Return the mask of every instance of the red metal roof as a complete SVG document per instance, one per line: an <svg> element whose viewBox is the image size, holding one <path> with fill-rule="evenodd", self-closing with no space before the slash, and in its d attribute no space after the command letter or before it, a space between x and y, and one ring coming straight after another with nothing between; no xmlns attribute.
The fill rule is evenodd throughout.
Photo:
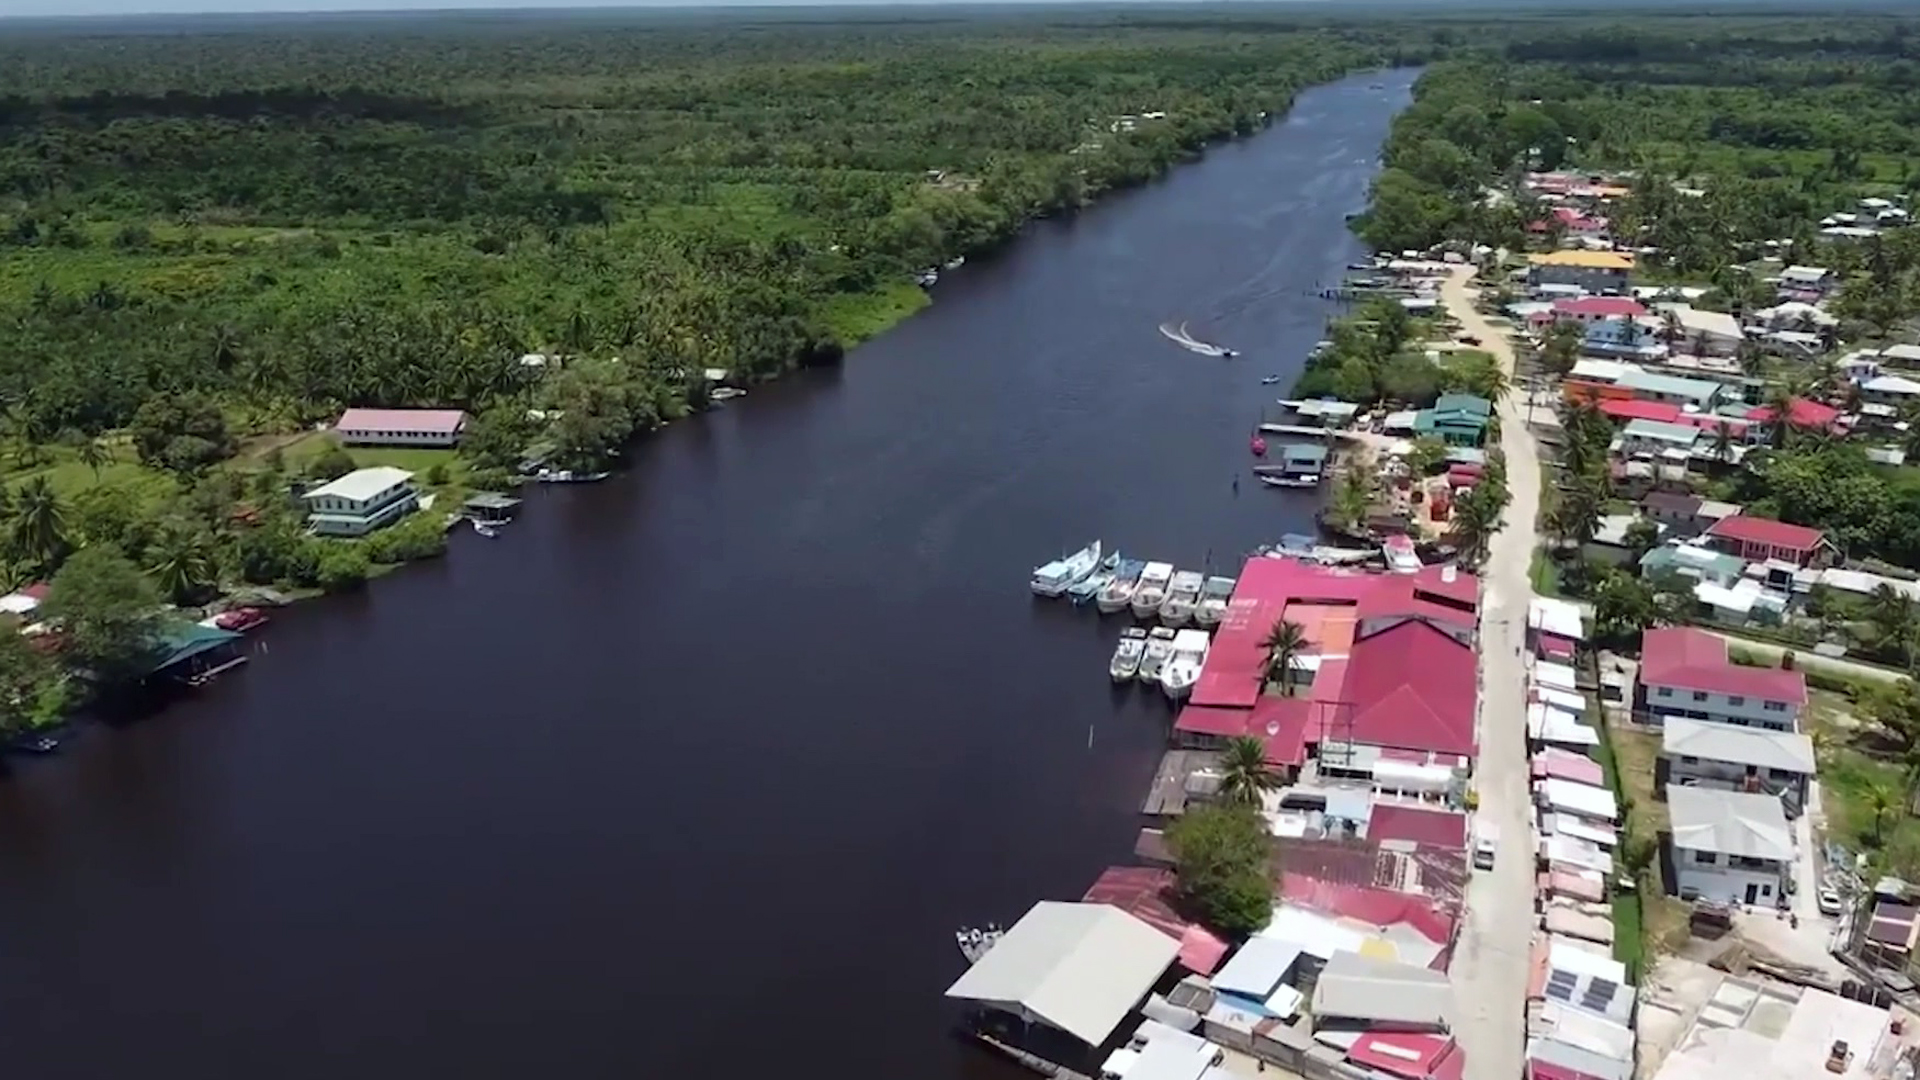
<svg viewBox="0 0 1920 1080"><path fill-rule="evenodd" d="M348 408L333 425L337 430L358 431L453 434L458 431L467 416L461 410L429 409L390 409Z"/></svg>
<svg viewBox="0 0 1920 1080"><path fill-rule="evenodd" d="M1833 426L1841 416L1841 410L1829 405L1804 398L1796 397L1791 400L1788 416L1789 424L1795 427L1813 429L1823 429ZM1761 406L1747 412L1748 419L1768 424L1774 420L1775 410L1770 406Z"/></svg>
<svg viewBox="0 0 1920 1080"><path fill-rule="evenodd" d="M1369 842L1404 841L1430 846L1461 850L1466 848L1467 820L1464 815L1443 809L1395 803L1376 803L1372 809L1367 827L1366 838Z"/></svg>
<svg viewBox="0 0 1920 1080"><path fill-rule="evenodd" d="M1264 696L1252 709L1190 705L1182 709L1174 725L1176 731L1227 738L1249 736L1259 739L1265 746L1267 763L1276 765L1299 766L1305 763L1307 741L1318 739L1318 725L1313 722L1316 714L1326 710L1307 697Z"/></svg>
<svg viewBox="0 0 1920 1080"><path fill-rule="evenodd" d="M1191 698L1195 705L1251 708L1259 701L1267 655L1260 643L1292 604L1311 609L1351 606L1357 618L1410 613L1428 615L1455 625L1471 626L1475 623L1480 582L1473 575L1456 571L1450 582L1440 567L1427 567L1412 575L1371 573L1314 566L1291 560L1259 557L1246 561ZM1315 610L1310 618L1299 619L1310 641L1308 652L1316 653L1341 632L1324 610Z"/></svg>
<svg viewBox="0 0 1920 1080"><path fill-rule="evenodd" d="M1532 774L1536 777L1550 777L1603 787L1605 780L1603 768L1590 758L1559 749L1549 748L1536 755L1532 760Z"/></svg>
<svg viewBox="0 0 1920 1080"><path fill-rule="evenodd" d="M1558 300L1554 302L1554 311L1563 315L1602 318L1636 318L1648 314L1645 306L1633 298L1592 296Z"/></svg>
<svg viewBox="0 0 1920 1080"><path fill-rule="evenodd" d="M1178 956L1182 965L1199 974L1210 974L1218 967L1228 948L1226 942L1202 928L1183 919L1175 913L1169 901L1175 886L1175 875L1169 870L1144 867L1108 867L1082 898L1084 902L1108 904L1127 912L1182 943Z"/></svg>
<svg viewBox="0 0 1920 1080"><path fill-rule="evenodd" d="M1739 514L1720 519L1707 530L1707 535L1741 542L1763 544L1797 552L1811 552L1819 546L1825 536L1820 530L1764 518Z"/></svg>
<svg viewBox="0 0 1920 1080"><path fill-rule="evenodd" d="M1471 647L1421 618L1402 621L1357 642L1348 664L1343 695L1349 715L1330 719L1330 735L1356 743L1472 756L1475 752L1474 723L1476 693L1476 666Z"/></svg>
<svg viewBox="0 0 1920 1080"><path fill-rule="evenodd" d="M1369 1031L1359 1036L1348 1051L1348 1058L1355 1063L1411 1080L1426 1080L1434 1076L1435 1066L1458 1048L1450 1036L1429 1034Z"/></svg>
<svg viewBox="0 0 1920 1080"><path fill-rule="evenodd" d="M1618 399L1605 399L1598 403L1599 411L1613 420L1647 420L1663 422L1677 422L1682 412L1680 405L1662 402Z"/></svg>
<svg viewBox="0 0 1920 1080"><path fill-rule="evenodd" d="M1808 700L1804 676L1800 672L1734 664L1729 660L1726 642L1712 634L1693 628L1679 627L1645 630L1642 637L1641 683L1651 686L1664 686L1800 704Z"/></svg>
<svg viewBox="0 0 1920 1080"><path fill-rule="evenodd" d="M1538 651L1542 654L1558 658L1569 658L1575 654L1576 646L1574 641L1564 636L1542 632L1537 639Z"/></svg>
<svg viewBox="0 0 1920 1080"><path fill-rule="evenodd" d="M1529 1058L1526 1063L1528 1071L1528 1080L1600 1080L1600 1078L1557 1063Z"/></svg>
<svg viewBox="0 0 1920 1080"><path fill-rule="evenodd" d="M1453 941L1457 925L1455 913L1446 905L1430 897L1383 888L1350 884L1283 870L1279 876L1276 898L1331 915L1351 919L1378 928L1405 924L1434 944L1446 946ZM1436 963L1444 963L1445 949L1436 958Z"/></svg>

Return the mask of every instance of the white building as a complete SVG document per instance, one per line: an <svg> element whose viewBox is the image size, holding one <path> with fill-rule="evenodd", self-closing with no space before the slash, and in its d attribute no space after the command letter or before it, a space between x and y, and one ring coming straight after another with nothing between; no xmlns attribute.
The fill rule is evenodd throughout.
<svg viewBox="0 0 1920 1080"><path fill-rule="evenodd" d="M1100 1046L1148 994L1179 952L1179 941L1120 909L1104 904L1042 901L1029 910L991 949L946 991L946 997L997 1009L1066 1033L1091 1046Z"/></svg>
<svg viewBox="0 0 1920 1080"><path fill-rule="evenodd" d="M1685 351L1714 356L1729 356L1735 353L1745 337L1737 319L1732 315L1679 304L1668 307L1683 337L1675 346Z"/></svg>
<svg viewBox="0 0 1920 1080"><path fill-rule="evenodd" d="M1713 788L1674 786L1667 791L1677 891L1683 899L1701 898L1716 901L1773 906L1785 900L1785 886L1794 856L1793 838L1779 798L1767 794L1722 791Z"/></svg>
<svg viewBox="0 0 1920 1080"><path fill-rule="evenodd" d="M305 493L302 497L308 511L308 528L317 535L360 536L389 524L417 508L418 496L411 482L413 473L399 468L382 466L357 470Z"/></svg>
<svg viewBox="0 0 1920 1080"><path fill-rule="evenodd" d="M1657 726L1669 718L1680 717L1781 731L1798 731L1797 719L1808 700L1804 675L1795 671L1732 664L1725 640L1693 627L1650 628L1643 633L1639 691L1635 708L1646 723Z"/></svg>
<svg viewBox="0 0 1920 1080"><path fill-rule="evenodd" d="M1805 734L1726 724L1673 716L1663 726L1661 759L1667 785L1705 787L1728 791L1756 791L1786 796L1794 807L1803 806L1808 783L1817 769L1811 740Z"/></svg>

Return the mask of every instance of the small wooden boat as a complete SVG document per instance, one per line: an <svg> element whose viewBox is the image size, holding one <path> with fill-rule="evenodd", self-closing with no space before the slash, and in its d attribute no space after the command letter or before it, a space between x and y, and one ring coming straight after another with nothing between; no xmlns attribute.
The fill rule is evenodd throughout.
<svg viewBox="0 0 1920 1080"><path fill-rule="evenodd" d="M1194 613L1194 621L1199 627L1210 628L1216 626L1222 621L1229 605L1237 580L1229 577L1214 576L1207 578Z"/></svg>
<svg viewBox="0 0 1920 1080"><path fill-rule="evenodd" d="M473 531L484 538L495 538L498 534L498 528L475 519L470 520Z"/></svg>
<svg viewBox="0 0 1920 1080"><path fill-rule="evenodd" d="M1102 557L1102 544L1097 540L1073 554L1037 567L1032 574L1031 587L1034 594L1046 597L1057 597L1063 595L1069 587L1092 575L1100 565Z"/></svg>
<svg viewBox="0 0 1920 1080"><path fill-rule="evenodd" d="M1128 606L1140 581L1141 575L1146 563L1139 560L1123 559L1115 569L1113 579L1099 591L1096 600L1098 610L1103 614L1112 614L1122 610Z"/></svg>
<svg viewBox="0 0 1920 1080"><path fill-rule="evenodd" d="M1171 655L1176 632L1173 628L1156 626L1147 635L1145 651L1136 675L1141 682L1158 683L1164 667Z"/></svg>
<svg viewBox="0 0 1920 1080"><path fill-rule="evenodd" d="M1283 376L1276 374L1272 374L1260 378L1261 385L1275 385L1282 381Z"/></svg>
<svg viewBox="0 0 1920 1080"><path fill-rule="evenodd" d="M1137 618L1148 618L1155 616L1166 599L1169 586L1174 573L1174 567L1169 563L1149 563L1142 569L1138 584L1131 598L1131 607Z"/></svg>
<svg viewBox="0 0 1920 1080"><path fill-rule="evenodd" d="M1175 574L1171 579L1167 597L1159 609L1159 620L1167 626L1178 627L1184 626L1193 616L1206 578L1199 572L1183 571Z"/></svg>

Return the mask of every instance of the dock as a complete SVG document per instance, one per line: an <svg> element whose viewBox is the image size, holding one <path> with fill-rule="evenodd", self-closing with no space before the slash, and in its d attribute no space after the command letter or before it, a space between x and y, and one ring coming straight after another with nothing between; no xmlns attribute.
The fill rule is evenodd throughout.
<svg viewBox="0 0 1920 1080"><path fill-rule="evenodd" d="M1177 816L1184 813L1187 800L1187 779L1193 772L1219 764L1222 755L1217 751L1174 749L1164 755L1158 767L1142 809L1143 814L1154 816Z"/></svg>
<svg viewBox="0 0 1920 1080"><path fill-rule="evenodd" d="M1258 425L1258 431L1268 434L1302 436L1320 439L1326 439L1343 433L1332 429L1316 426L1263 422Z"/></svg>
<svg viewBox="0 0 1920 1080"><path fill-rule="evenodd" d="M973 1030L968 1033L982 1044L1004 1055L1023 1066L1043 1076L1051 1077L1055 1080L1092 1080L1092 1078L1007 1043L983 1031Z"/></svg>

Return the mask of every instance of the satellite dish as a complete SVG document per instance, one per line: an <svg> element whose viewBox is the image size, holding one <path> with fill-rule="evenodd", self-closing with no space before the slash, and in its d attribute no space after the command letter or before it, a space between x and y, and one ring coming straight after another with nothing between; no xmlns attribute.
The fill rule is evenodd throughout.
<svg viewBox="0 0 1920 1080"><path fill-rule="evenodd" d="M1277 720L1269 720L1265 727L1266 732L1269 737L1276 737L1280 730L1280 726Z"/></svg>

